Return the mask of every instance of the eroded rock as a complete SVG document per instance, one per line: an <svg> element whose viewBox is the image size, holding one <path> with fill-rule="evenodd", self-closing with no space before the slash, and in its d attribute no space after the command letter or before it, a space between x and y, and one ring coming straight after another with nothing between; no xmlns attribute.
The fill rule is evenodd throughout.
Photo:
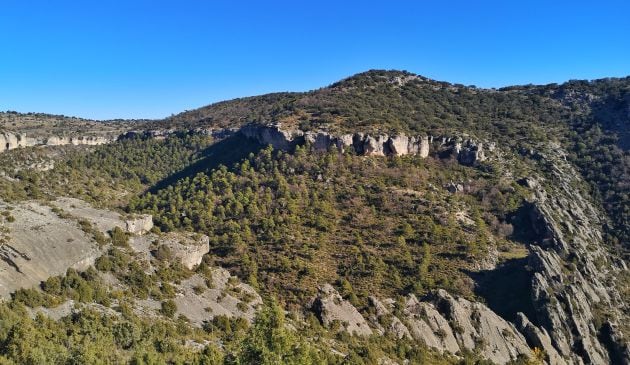
<svg viewBox="0 0 630 365"><path fill-rule="evenodd" d="M625 269L613 260L603 241L601 213L578 187L583 185L582 177L566 160L564 151L557 145L550 145L540 152L540 163L546 164L554 183L539 189L540 183L533 186L533 203L531 209L532 228L539 236L537 244L531 246L530 265L534 271L531 293L540 326L547 332L552 345L567 362L600 364L609 363L612 357L600 338L601 328L596 328L595 323L601 323L593 310L605 315L609 321L617 323L627 320L624 310L625 304L616 287L617 272ZM621 351L621 359L617 362L630 363L628 352ZM628 348L623 340L617 348Z"/></svg>
<svg viewBox="0 0 630 365"><path fill-rule="evenodd" d="M177 234L167 234L162 236L158 239L159 245L165 245L170 251L174 258L180 261L182 265L192 270L202 262L204 255L208 253L210 248L209 243L209 237L204 235L191 234L187 235Z"/></svg>
<svg viewBox="0 0 630 365"><path fill-rule="evenodd" d="M144 214L142 215L138 215L126 220L125 223L127 232L134 234L138 234L139 235L147 233L153 228L153 221L151 215Z"/></svg>
<svg viewBox="0 0 630 365"><path fill-rule="evenodd" d="M326 284L319 288L318 296L314 300L311 308L318 317L324 326L330 327L337 320L344 330L351 334L362 336L370 335L373 333L366 320L351 303L343 299L335 289L330 284Z"/></svg>

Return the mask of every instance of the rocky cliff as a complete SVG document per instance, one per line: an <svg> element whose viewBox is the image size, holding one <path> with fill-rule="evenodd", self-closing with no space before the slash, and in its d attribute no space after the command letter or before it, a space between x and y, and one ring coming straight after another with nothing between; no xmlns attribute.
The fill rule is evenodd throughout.
<svg viewBox="0 0 630 365"><path fill-rule="evenodd" d="M510 323L503 319L483 304L469 301L463 298L455 298L442 289L420 300L411 294L406 298L402 307L396 310L397 303L391 298L381 299L370 297L369 321L364 318L354 306L344 299L329 285L323 285L311 307L324 326L330 327L339 322L341 329L357 336L368 336L375 332L380 335L391 335L398 339L404 338L421 343L442 353L458 354L464 351L479 351L484 358L502 365L523 356L530 356L531 350L522 334Z"/></svg>
<svg viewBox="0 0 630 365"><path fill-rule="evenodd" d="M183 132L205 134L217 139L226 138L239 133L264 145L272 145L275 149L289 150L297 145L308 143L317 151L325 151L333 147L340 151L351 150L360 155L373 156L393 156L416 155L422 158L428 157L430 153L450 152L463 164L472 165L486 159L486 150L492 151L495 145L486 143L488 147L484 150L484 143L470 138L462 137L442 136L438 137L426 135L420 136L409 136L403 133L397 133L392 135L357 132L349 134L334 134L324 131L307 131L283 129L281 125L248 124L239 129L230 128L226 129L212 129L196 128ZM0 152L22 147L72 145L100 145L113 142L119 139L132 138L139 136L151 138L164 138L179 131L175 129L149 129L129 131L117 136L104 137L90 136L55 136L32 138L22 134L7 132L0 133Z"/></svg>
<svg viewBox="0 0 630 365"><path fill-rule="evenodd" d="M9 132L0 132L0 152L2 152L22 147L45 146L76 145L100 145L113 142L117 139L114 137L90 136L65 136L33 137L29 137L25 134Z"/></svg>
<svg viewBox="0 0 630 365"><path fill-rule="evenodd" d="M271 145L277 149L287 150L299 144L308 143L316 150L323 151L333 148L343 151L350 149L359 155L374 156L393 156L416 155L422 158L428 157L430 153L450 152L463 164L471 165L486 160L484 143L470 138L461 137L433 136L428 135L418 136L409 136L403 133L397 133L392 135L356 132L356 133L336 135L325 131L317 131L285 130L279 125L248 124L239 130L246 136L264 145ZM494 149L494 144L487 143L489 152Z"/></svg>
<svg viewBox="0 0 630 365"><path fill-rule="evenodd" d="M541 153L542 163L550 173L548 180L530 184L533 191L533 202L531 207L532 229L538 233L540 238L536 244L531 246L530 264L534 272L531 290L531 297L537 312L536 319L541 328L549 334L551 342L558 353L572 363L582 363L600 364L612 362L626 364L630 362L630 352L620 333L616 329L621 321L625 321L624 313L627 308L617 289L616 276L624 268L625 264L609 255L602 237L603 215L581 190L584 185L581 177L566 160L564 153L558 145L551 145ZM534 330L528 329L530 325L521 313L521 326L531 344L547 341Z"/></svg>

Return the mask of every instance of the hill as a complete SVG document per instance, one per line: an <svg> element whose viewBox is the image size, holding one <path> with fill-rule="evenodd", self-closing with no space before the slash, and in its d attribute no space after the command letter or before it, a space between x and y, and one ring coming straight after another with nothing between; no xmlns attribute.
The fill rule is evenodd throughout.
<svg viewBox="0 0 630 365"><path fill-rule="evenodd" d="M406 72L373 70L356 75L320 89L302 93L279 93L221 102L158 121L99 123L46 116L31 116L31 123L52 125L55 134L66 134L76 127L112 132L108 143L14 148L0 154L0 236L5 277L25 282L0 309L9 320L0 335L0 356L19 362L38 362L47 349L56 349L60 360L107 358L114 362L257 363L281 358L275 362L353 364L410 363L625 363L630 358L628 316L630 277L627 267L630 226L628 127L630 111L628 78L485 89L436 81ZM92 263L84 260L83 251L70 251L61 259L38 265L46 257L57 257L54 239L37 240L38 232L53 232L68 247L88 247ZM54 276L48 279L29 274L39 267ZM65 260L83 265L62 273ZM46 227L36 225L38 214L47 219ZM32 322L26 313L41 313Z"/></svg>

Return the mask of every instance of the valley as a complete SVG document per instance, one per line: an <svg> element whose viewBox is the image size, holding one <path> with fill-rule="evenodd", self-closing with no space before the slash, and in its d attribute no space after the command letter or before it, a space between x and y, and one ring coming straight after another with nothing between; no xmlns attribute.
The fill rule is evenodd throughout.
<svg viewBox="0 0 630 365"><path fill-rule="evenodd" d="M98 362L227 364L269 362L303 364L487 364L625 364L630 362L628 314L630 231L630 155L626 138L630 123L630 78L485 89L437 81L406 72L371 70L310 92L270 94L221 102L159 120L122 120L102 122L42 114L0 113L0 293L1 297L0 359L20 363L44 363L57 353L55 363L93 363Z"/></svg>

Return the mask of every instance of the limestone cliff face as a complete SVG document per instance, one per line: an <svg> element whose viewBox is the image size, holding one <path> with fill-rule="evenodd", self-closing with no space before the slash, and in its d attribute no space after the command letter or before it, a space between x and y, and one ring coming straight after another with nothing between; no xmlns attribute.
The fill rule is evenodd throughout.
<svg viewBox="0 0 630 365"><path fill-rule="evenodd" d="M242 128L240 132L247 137L255 140L264 145L271 145L276 149L286 150L303 143L309 143L316 151L325 151L333 147L342 152L349 149L360 155L373 156L393 156L416 155L422 158L428 157L430 153L435 152L451 151L462 164L473 165L486 159L484 144L478 141L462 138L425 136L410 136L400 133L395 135L379 134L374 134L358 132L351 134L334 134L323 131L317 131L285 130L279 125L269 125L251 124Z"/></svg>
<svg viewBox="0 0 630 365"><path fill-rule="evenodd" d="M4 132L0 134L0 153L6 150L13 149L26 146L26 137L22 135L12 133Z"/></svg>
<svg viewBox="0 0 630 365"><path fill-rule="evenodd" d="M457 137L411 136L400 133L393 135L357 132L350 134L334 134L323 131L309 131L305 132L298 129L292 130L285 129L278 125L248 124L239 129L207 129L199 128L185 132L206 134L218 139L226 138L239 133L264 145L272 145L275 149L288 150L299 144L308 143L317 151L325 151L333 147L339 151L352 150L359 155L374 156L392 156L415 155L425 159L431 153L451 151L461 164L473 165L486 159L484 144L475 140ZM44 138L30 138L23 134L8 132L0 133L0 152L21 147L73 145L100 145L110 143L119 139L130 138L140 136L161 139L178 132L176 129L165 129L155 130L132 130L119 136L104 137L96 136L51 136Z"/></svg>
<svg viewBox="0 0 630 365"><path fill-rule="evenodd" d="M112 142L117 139L112 137L90 136L55 136L32 138L24 134L9 132L0 132L0 152L2 152L22 147L45 146L76 145L100 145Z"/></svg>

